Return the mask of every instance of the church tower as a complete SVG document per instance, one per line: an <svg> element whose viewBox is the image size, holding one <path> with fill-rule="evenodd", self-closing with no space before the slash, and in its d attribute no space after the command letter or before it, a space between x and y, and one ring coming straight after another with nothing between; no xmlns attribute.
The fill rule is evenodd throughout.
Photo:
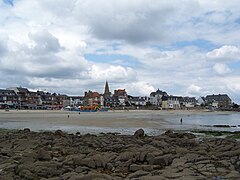
<svg viewBox="0 0 240 180"><path fill-rule="evenodd" d="M106 81L104 93L104 95L103 93L104 97L109 98L111 95L111 93L109 89L108 81Z"/></svg>

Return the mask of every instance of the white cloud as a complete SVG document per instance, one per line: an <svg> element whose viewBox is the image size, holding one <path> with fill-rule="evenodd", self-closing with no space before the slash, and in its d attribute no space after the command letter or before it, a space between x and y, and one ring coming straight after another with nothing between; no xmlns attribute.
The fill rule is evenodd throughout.
<svg viewBox="0 0 240 180"><path fill-rule="evenodd" d="M135 82L128 84L125 85L125 86L128 92L128 94L132 95L136 95L149 96L151 92L155 91L154 87L148 83L141 81L137 82Z"/></svg>
<svg viewBox="0 0 240 180"><path fill-rule="evenodd" d="M134 80L136 77L136 73L132 68L119 66L115 66L111 65L109 66L105 64L99 65L101 64L93 64L90 71L90 76L92 79L101 81L108 80L114 82L125 82Z"/></svg>
<svg viewBox="0 0 240 180"><path fill-rule="evenodd" d="M191 95L198 95L202 93L201 90L202 92L202 88L194 84L191 84L187 89L187 93Z"/></svg>
<svg viewBox="0 0 240 180"><path fill-rule="evenodd" d="M227 74L231 72L231 69L227 66L225 64L217 63L213 66L213 71L219 75L222 75Z"/></svg>
<svg viewBox="0 0 240 180"><path fill-rule="evenodd" d="M218 49L214 49L213 51L207 53L207 58L219 60L228 61L236 60L240 60L240 48L239 48L235 46L227 45L226 45L222 46L222 47Z"/></svg>

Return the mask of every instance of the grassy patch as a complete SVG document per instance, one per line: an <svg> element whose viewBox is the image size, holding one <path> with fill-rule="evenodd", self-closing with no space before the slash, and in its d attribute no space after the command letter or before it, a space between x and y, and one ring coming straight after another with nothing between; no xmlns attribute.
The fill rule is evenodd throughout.
<svg viewBox="0 0 240 180"><path fill-rule="evenodd" d="M0 128L0 132L16 132L20 130L17 129L12 129Z"/></svg>
<svg viewBox="0 0 240 180"><path fill-rule="evenodd" d="M217 136L221 136L230 133L228 132L222 131L218 131L204 130L193 130L190 132L195 133L201 133L207 135Z"/></svg>
<svg viewBox="0 0 240 180"><path fill-rule="evenodd" d="M231 139L240 139L240 131L235 131L237 132L234 132L226 137L226 138Z"/></svg>
<svg viewBox="0 0 240 180"><path fill-rule="evenodd" d="M190 132L195 133L199 133L211 136L217 136L215 137L220 136L226 136L226 138L231 139L240 139L240 131L231 132L229 131L219 131L203 130L193 130Z"/></svg>

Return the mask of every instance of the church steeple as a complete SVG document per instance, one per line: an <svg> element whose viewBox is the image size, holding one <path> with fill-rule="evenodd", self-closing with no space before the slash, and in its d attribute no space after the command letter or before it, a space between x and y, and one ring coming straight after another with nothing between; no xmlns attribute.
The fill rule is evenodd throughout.
<svg viewBox="0 0 240 180"><path fill-rule="evenodd" d="M109 89L108 81L106 81L104 93L104 96L107 97L109 96L110 98L111 93Z"/></svg>

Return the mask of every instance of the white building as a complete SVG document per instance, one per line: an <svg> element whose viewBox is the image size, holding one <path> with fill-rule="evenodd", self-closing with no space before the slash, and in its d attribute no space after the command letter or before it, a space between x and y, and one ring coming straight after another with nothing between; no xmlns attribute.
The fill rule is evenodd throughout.
<svg viewBox="0 0 240 180"><path fill-rule="evenodd" d="M180 109L181 107L181 105L182 97L176 96L164 96L162 100L162 108L165 109Z"/></svg>
<svg viewBox="0 0 240 180"><path fill-rule="evenodd" d="M146 106L147 104L148 101L149 103L149 98L145 96L144 97L140 96L136 97L130 96L128 96L128 100L131 105L140 106Z"/></svg>
<svg viewBox="0 0 240 180"><path fill-rule="evenodd" d="M152 105L161 106L162 104L162 97L167 96L167 93L159 90L159 89L155 92L151 92L150 97L150 102Z"/></svg>

